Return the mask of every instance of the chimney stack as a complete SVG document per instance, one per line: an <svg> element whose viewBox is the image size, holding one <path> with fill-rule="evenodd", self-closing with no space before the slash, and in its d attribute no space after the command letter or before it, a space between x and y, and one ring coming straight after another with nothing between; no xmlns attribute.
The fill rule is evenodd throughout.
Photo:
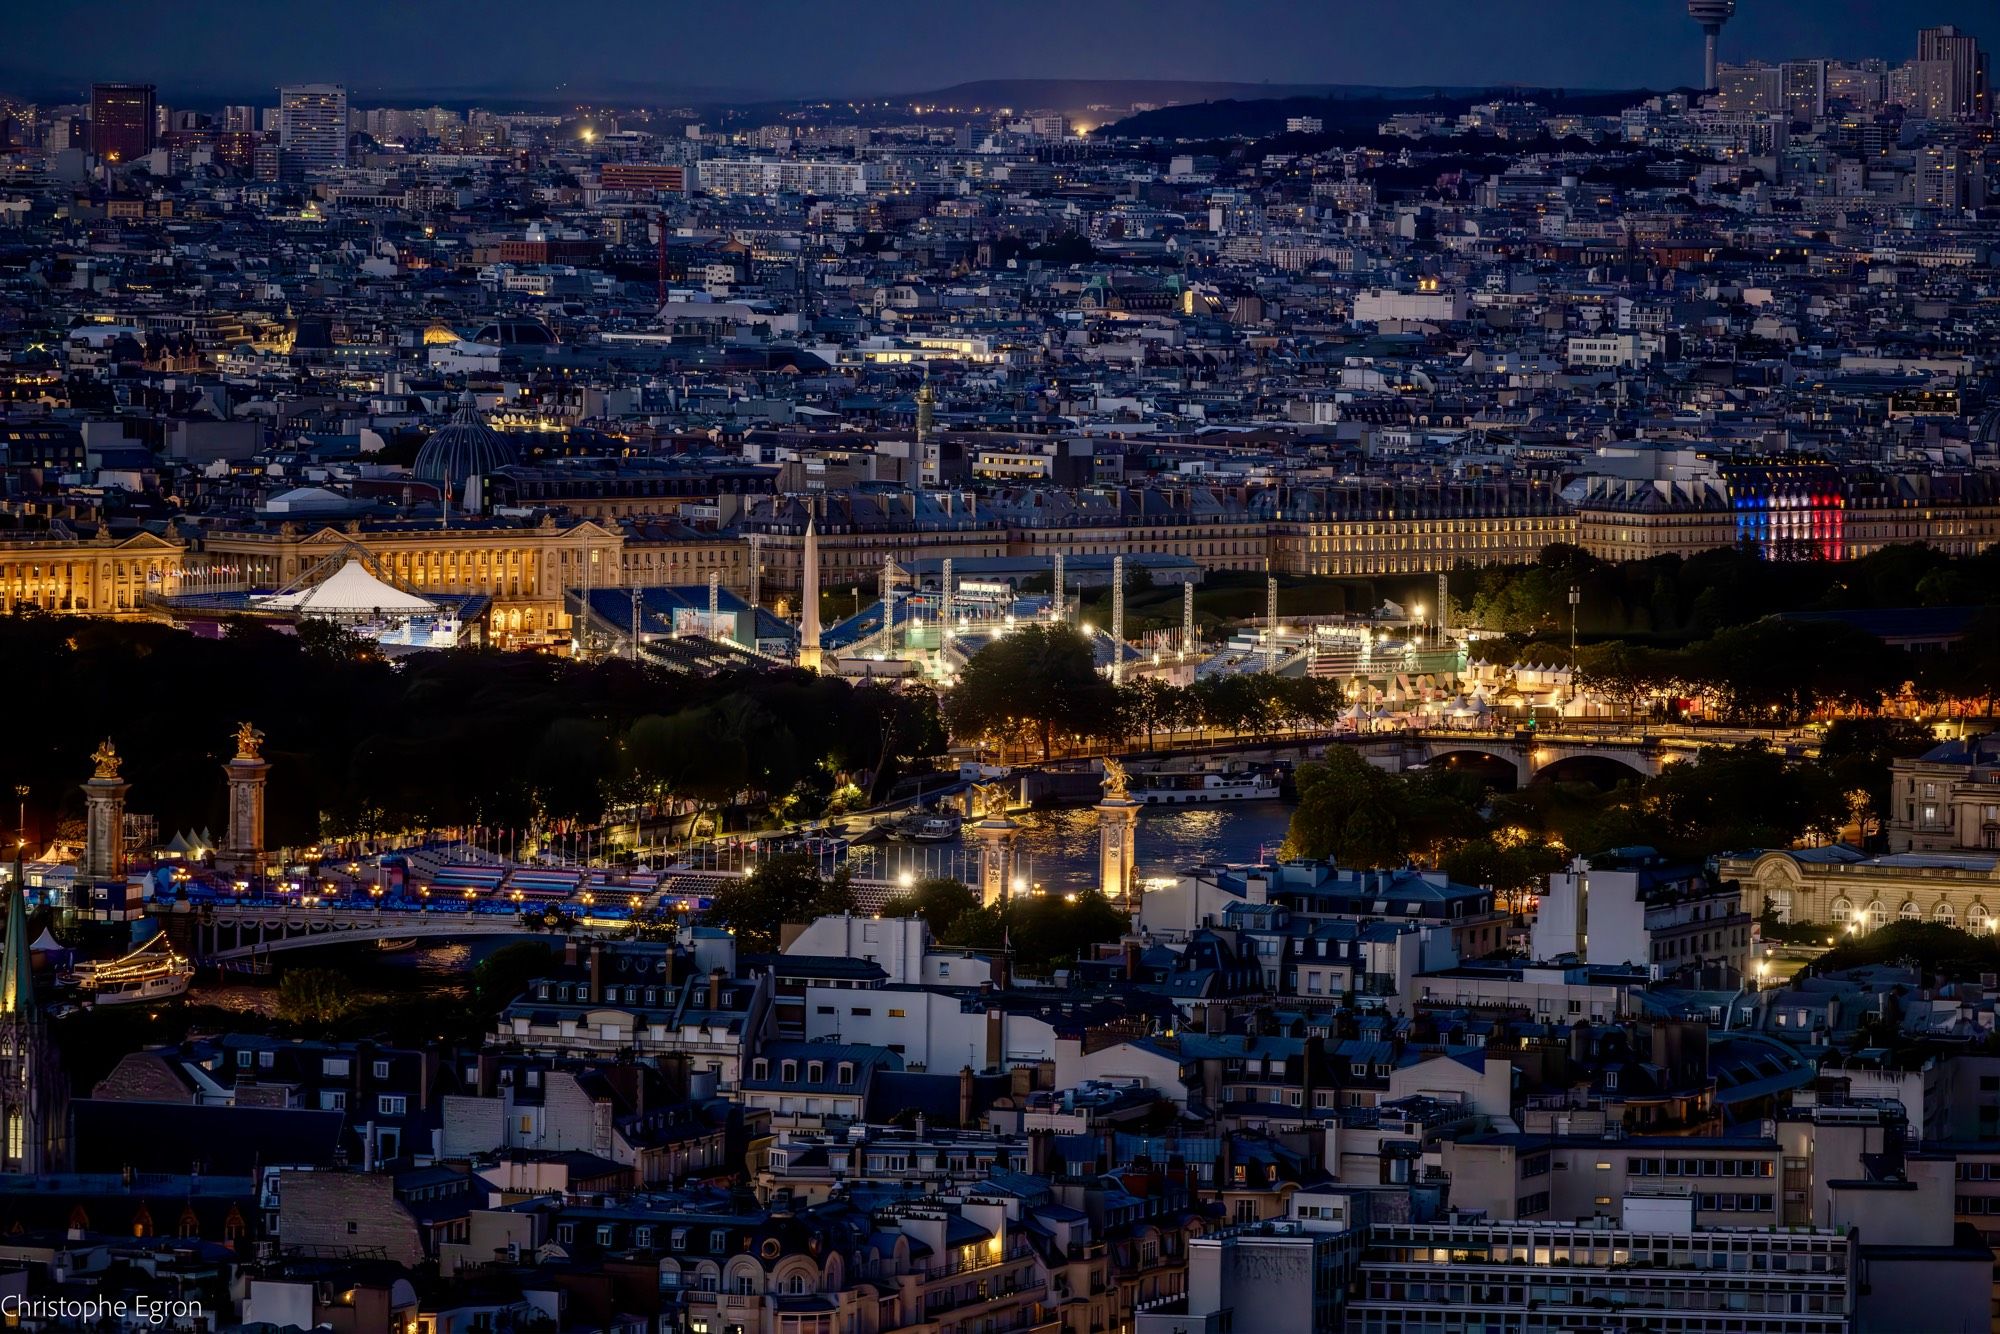
<svg viewBox="0 0 2000 1334"><path fill-rule="evenodd" d="M603 1001L603 947L601 942L594 941L590 945L588 959L588 992L590 1000L594 1005Z"/></svg>
<svg viewBox="0 0 2000 1334"><path fill-rule="evenodd" d="M724 970L718 967L710 971L708 986L707 1008L712 1011L720 1009L722 1004L722 994L725 975Z"/></svg>

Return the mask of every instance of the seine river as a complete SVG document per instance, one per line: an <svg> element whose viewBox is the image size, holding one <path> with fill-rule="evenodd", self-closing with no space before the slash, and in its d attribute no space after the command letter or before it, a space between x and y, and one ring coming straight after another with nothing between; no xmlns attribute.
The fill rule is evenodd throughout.
<svg viewBox="0 0 2000 1334"><path fill-rule="evenodd" d="M1250 862L1274 855L1285 836L1293 807L1276 799L1178 807L1147 807L1140 814L1134 844L1140 877L1170 876L1178 868L1198 864ZM1055 894L1096 885L1099 818L1091 808L1024 811L1012 817L1023 827L1017 841L1023 878ZM425 943L407 952L383 955L369 947L337 947L297 955L291 962L340 967L358 982L390 983L397 978L431 983L462 982L474 963L510 940L504 937L443 944ZM977 871L973 851L956 840L936 845L888 844L852 849L857 875L890 880L902 876L951 875L974 883ZM271 987L250 983L198 983L197 992L206 1002L267 1010L274 999Z"/></svg>
<svg viewBox="0 0 2000 1334"><path fill-rule="evenodd" d="M1135 842L1136 865L1141 878L1170 875L1178 868L1202 863L1248 862L1275 855L1286 834L1292 807L1276 799L1177 807L1147 807L1140 813ZM1054 892L1066 892L1096 885L1099 823L1094 809L1079 808L1023 812L1012 817L1023 829L1017 840L1024 878ZM892 844L854 849L852 855L861 876L888 878L942 874L975 881L974 851L956 841L935 845Z"/></svg>

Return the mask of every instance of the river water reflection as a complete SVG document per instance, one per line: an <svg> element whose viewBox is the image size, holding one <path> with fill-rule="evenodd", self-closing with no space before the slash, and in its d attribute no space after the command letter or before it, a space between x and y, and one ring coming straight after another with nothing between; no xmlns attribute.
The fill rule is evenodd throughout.
<svg viewBox="0 0 2000 1334"><path fill-rule="evenodd" d="M1135 841L1135 860L1140 878L1170 875L1178 868L1200 863L1249 862L1274 855L1286 832L1292 807L1280 801L1267 800L1175 807L1148 807L1140 813ZM1100 818L1092 808L1024 811L1012 817L1022 827L1016 843L1022 877L1051 891L1066 892L1096 885ZM891 879L907 873L913 876L948 875L976 883L976 852L970 839L934 845L894 844L852 850L858 876Z"/></svg>

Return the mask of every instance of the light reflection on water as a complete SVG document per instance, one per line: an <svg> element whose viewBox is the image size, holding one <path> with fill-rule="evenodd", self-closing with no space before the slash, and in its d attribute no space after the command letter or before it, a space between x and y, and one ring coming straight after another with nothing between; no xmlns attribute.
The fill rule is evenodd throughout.
<svg viewBox="0 0 2000 1334"><path fill-rule="evenodd" d="M1178 868L1198 863L1247 862L1275 854L1287 831L1291 808L1277 799L1178 807L1149 807L1141 811L1135 839L1135 860L1140 877L1169 875ZM1022 858L1022 877L1052 889L1075 890L1095 885L1097 877L1099 817L1091 808L1018 812L1013 818L1022 828L1015 845ZM906 871L914 876L951 875L970 882L976 880L976 851L971 839L936 845L891 844L854 850L859 876L891 879Z"/></svg>
<svg viewBox="0 0 2000 1334"><path fill-rule="evenodd" d="M1275 854L1286 833L1292 807L1276 799L1177 807L1147 807L1140 812L1135 839L1135 858L1140 878L1169 875L1179 868L1200 863L1249 862ZM1016 812L1023 877L1056 892L1079 890L1096 885L1100 817L1092 808ZM315 964L340 966L362 988L368 980L384 980L383 970L418 975L431 984L464 983L480 958L522 937L492 937L460 942L421 941L410 951L382 954L362 946L343 958L315 960ZM956 840L937 845L887 844L853 850L858 876L893 879L906 869L912 876L949 875L976 884L976 851ZM268 986L211 984L199 988L205 1002L268 1010L275 996Z"/></svg>
<svg viewBox="0 0 2000 1334"><path fill-rule="evenodd" d="M279 968L331 968L341 973L355 996L369 997L406 991L414 987L443 994L462 992L475 965L489 954L527 936L496 936L464 941L420 939L412 949L385 953L368 944L331 945L321 950L278 956ZM275 1014L278 990L270 978L252 981L230 976L202 977L190 993L198 1002L227 1009Z"/></svg>
<svg viewBox="0 0 2000 1334"><path fill-rule="evenodd" d="M420 972L438 976L461 975L469 971L475 962L472 944L465 942L453 942L434 945L420 941L418 947L409 952L413 966ZM498 946L489 946L485 953Z"/></svg>

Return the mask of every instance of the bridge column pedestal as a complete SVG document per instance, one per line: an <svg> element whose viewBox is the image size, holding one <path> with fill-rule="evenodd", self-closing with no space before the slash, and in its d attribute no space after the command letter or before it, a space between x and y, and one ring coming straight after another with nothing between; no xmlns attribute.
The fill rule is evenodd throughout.
<svg viewBox="0 0 2000 1334"><path fill-rule="evenodd" d="M228 819L223 846L216 860L218 869L234 875L251 878L261 876L264 869L264 797L270 763L260 758L239 755L223 768L228 788Z"/></svg>
<svg viewBox="0 0 2000 1334"><path fill-rule="evenodd" d="M1020 827L1004 815L990 814L971 828L978 846L979 882L982 906L993 907L1004 902L1010 894L1014 868L1014 843Z"/></svg>
<svg viewBox="0 0 2000 1334"><path fill-rule="evenodd" d="M116 776L101 773L82 785L86 800L86 836L76 879L81 883L122 878L125 868L123 817L129 785Z"/></svg>
<svg viewBox="0 0 2000 1334"><path fill-rule="evenodd" d="M1135 854L1136 820L1142 804L1122 795L1106 798L1096 809L1100 816L1100 891L1110 902L1129 912L1137 909Z"/></svg>

